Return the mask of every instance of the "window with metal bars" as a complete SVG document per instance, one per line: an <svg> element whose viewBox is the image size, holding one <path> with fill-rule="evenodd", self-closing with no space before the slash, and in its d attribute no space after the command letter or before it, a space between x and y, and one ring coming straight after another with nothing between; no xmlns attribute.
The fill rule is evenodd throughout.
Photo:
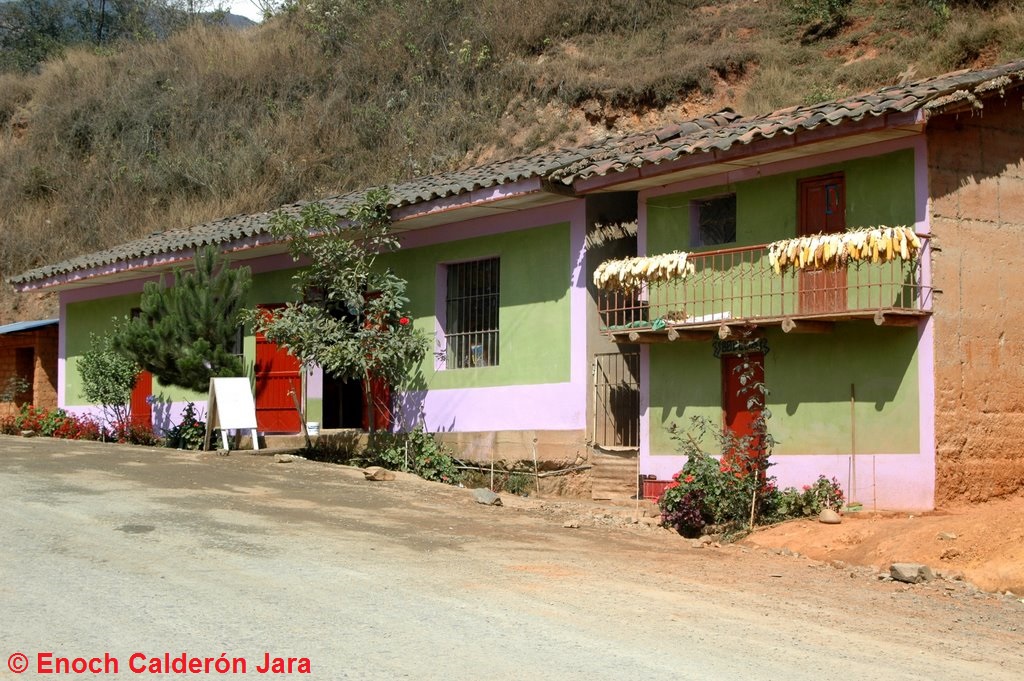
<svg viewBox="0 0 1024 681"><path fill-rule="evenodd" d="M499 361L499 295L500 267L498 258L487 259L446 265L447 283L445 328L446 350L446 368L451 369L459 368L497 366Z"/></svg>

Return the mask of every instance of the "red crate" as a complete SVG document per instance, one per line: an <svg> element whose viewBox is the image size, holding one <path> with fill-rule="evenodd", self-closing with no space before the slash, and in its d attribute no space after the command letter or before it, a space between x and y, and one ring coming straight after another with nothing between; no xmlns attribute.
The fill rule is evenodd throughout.
<svg viewBox="0 0 1024 681"><path fill-rule="evenodd" d="M669 485L673 484L674 480L659 480L651 478L642 478L642 493L645 500L657 501L661 495Z"/></svg>

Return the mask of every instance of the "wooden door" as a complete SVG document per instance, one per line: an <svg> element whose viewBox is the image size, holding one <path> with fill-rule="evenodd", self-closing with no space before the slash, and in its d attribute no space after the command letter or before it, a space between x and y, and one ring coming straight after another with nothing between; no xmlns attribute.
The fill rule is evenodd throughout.
<svg viewBox="0 0 1024 681"><path fill-rule="evenodd" d="M387 382L379 378L372 378L368 388L365 381L362 382L363 390L363 398L361 428L369 432L371 424L370 419L373 419L373 430L390 430L392 421L391 388Z"/></svg>
<svg viewBox="0 0 1024 681"><path fill-rule="evenodd" d="M798 183L799 204L798 209L798 236L808 236L820 233L834 233L844 231L846 227L845 216L845 184L842 172L803 180ZM842 312L847 309L847 274L845 268L830 268L820 270L801 270L799 276L799 313L804 314Z"/></svg>
<svg viewBox="0 0 1024 681"><path fill-rule="evenodd" d="M130 420L133 425L140 427L152 427L152 406L149 399L152 395L152 387L153 377L150 371L141 370L137 378L130 397Z"/></svg>
<svg viewBox="0 0 1024 681"><path fill-rule="evenodd" d="M255 403L258 430L262 432L279 433L296 433L301 430L300 413L295 409L296 399L301 405L301 363L284 349L269 340L261 333L256 333L255 380ZM258 307L268 312L282 305L264 305Z"/></svg>
<svg viewBox="0 0 1024 681"><path fill-rule="evenodd" d="M724 425L725 429L732 431L737 438L753 436L754 432L754 423L760 415L763 407L763 394L754 385L764 383L764 353L751 353L744 355L726 355L722 357L722 374Z"/></svg>
<svg viewBox="0 0 1024 681"><path fill-rule="evenodd" d="M724 429L731 432L737 439L748 438L748 445L755 445L755 427L764 407L763 400L763 393L757 386L764 383L764 353L757 352L740 355L726 355L722 357L723 423ZM739 470L745 473L750 472L749 460L750 451L731 449L723 452L723 460L732 464Z"/></svg>

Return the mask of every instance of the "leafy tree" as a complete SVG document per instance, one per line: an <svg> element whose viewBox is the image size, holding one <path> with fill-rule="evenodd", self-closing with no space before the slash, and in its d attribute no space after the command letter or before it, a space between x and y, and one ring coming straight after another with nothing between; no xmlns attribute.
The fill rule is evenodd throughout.
<svg viewBox="0 0 1024 681"><path fill-rule="evenodd" d="M164 281L146 283L141 299L141 312L138 317L120 326L113 340L113 347L151 372L165 385L172 385L199 392L207 391L210 377L243 375L241 359L233 353L242 307L251 284L249 267L230 269L215 247L208 246L195 253L193 271L175 268L173 285L165 288Z"/></svg>
<svg viewBox="0 0 1024 681"><path fill-rule="evenodd" d="M390 271L376 266L377 255L395 251L400 245L390 230L390 220L386 207L388 195L385 190L371 190L362 203L350 210L344 222L319 203L305 205L297 219L282 213L275 214L272 226L274 237L288 241L291 254L296 261L308 260L310 264L294 276L294 288L303 302L292 303L269 314L258 311L249 312L248 318L268 339L286 348L306 366L319 365L326 374L342 380L362 380L365 387L378 380L396 388L405 385L412 369L425 357L429 343L425 333L414 331L410 316L402 310L407 304L406 281ZM371 412L370 433L376 432L376 408Z"/></svg>
<svg viewBox="0 0 1024 681"><path fill-rule="evenodd" d="M140 372L140 367L136 362L113 349L111 336L97 337L94 333L91 337L90 349L78 359L77 366L82 380L84 397L91 403L101 405L107 423L117 426L128 422L131 393Z"/></svg>
<svg viewBox="0 0 1024 681"><path fill-rule="evenodd" d="M14 2L0 3L0 67L21 70L26 70L52 56L59 55L67 44L80 41L83 35L73 17L73 8L71 0L19 0Z"/></svg>

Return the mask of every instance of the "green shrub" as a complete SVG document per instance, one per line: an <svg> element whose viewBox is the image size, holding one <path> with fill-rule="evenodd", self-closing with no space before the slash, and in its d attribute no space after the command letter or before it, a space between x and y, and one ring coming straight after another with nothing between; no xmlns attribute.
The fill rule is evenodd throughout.
<svg viewBox="0 0 1024 681"><path fill-rule="evenodd" d="M449 484L458 484L460 476L451 452L432 435L418 426L411 431L403 433L377 432L366 450L366 465L377 465L393 470L400 470L413 473L427 480L443 482Z"/></svg>
<svg viewBox="0 0 1024 681"><path fill-rule="evenodd" d="M766 521L775 522L796 518L817 516L825 508L838 512L844 504L844 494L836 478L829 479L821 474L812 485L804 485L802 490L798 490L794 487L789 487L782 490L771 490L766 499L768 509L765 514Z"/></svg>

